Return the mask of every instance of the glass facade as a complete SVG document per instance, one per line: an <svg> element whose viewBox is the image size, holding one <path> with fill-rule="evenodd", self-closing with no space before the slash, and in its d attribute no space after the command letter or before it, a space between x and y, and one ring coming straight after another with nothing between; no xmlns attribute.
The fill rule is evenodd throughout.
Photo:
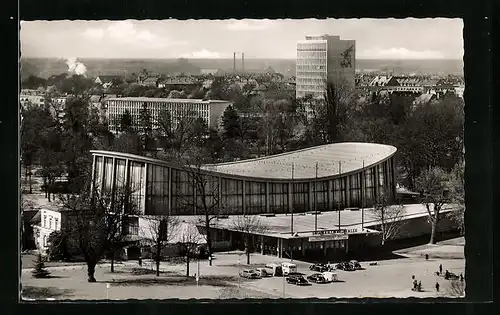
<svg viewBox="0 0 500 315"><path fill-rule="evenodd" d="M227 213L242 213L243 207L243 181L239 180L225 179L221 179L222 197L222 204L226 210Z"/></svg>
<svg viewBox="0 0 500 315"><path fill-rule="evenodd" d="M349 207L361 207L361 183L360 179L361 175L360 173L356 173L356 174L349 176L349 183L350 203Z"/></svg>
<svg viewBox="0 0 500 315"><path fill-rule="evenodd" d="M95 155L93 169L95 189L107 191L121 189L128 182L131 192L131 201L142 214L153 215L170 214L174 215L195 214L203 209L203 194L206 206L220 208L222 213L230 214L289 213L292 209L296 213L316 210L323 211L342 209L348 207L371 207L377 200L377 195L383 192L390 198L395 198L394 162L391 158L358 172L325 180L306 182L292 182L284 180L280 182L250 181L243 178L228 178L223 174L210 175L206 174L196 179L186 171L167 166L118 157Z"/></svg>
<svg viewBox="0 0 500 315"><path fill-rule="evenodd" d="M328 188L328 181L323 181L319 182L313 183L313 206L315 202L316 211L328 211L329 209Z"/></svg>
<svg viewBox="0 0 500 315"><path fill-rule="evenodd" d="M148 168L146 198L146 205L145 214L152 215L163 215L169 213L169 169L164 167L154 165L150 165Z"/></svg>
<svg viewBox="0 0 500 315"><path fill-rule="evenodd" d="M288 183L271 183L269 185L270 189L269 193L270 205L270 213L288 213Z"/></svg>
<svg viewBox="0 0 500 315"><path fill-rule="evenodd" d="M292 194L293 198L293 211L295 212L299 212L309 211L313 210L309 208L309 183L294 183L293 186Z"/></svg>
<svg viewBox="0 0 500 315"><path fill-rule="evenodd" d="M266 182L246 182L245 189L245 202L246 206L245 211L248 214L255 214L268 212L266 210Z"/></svg>

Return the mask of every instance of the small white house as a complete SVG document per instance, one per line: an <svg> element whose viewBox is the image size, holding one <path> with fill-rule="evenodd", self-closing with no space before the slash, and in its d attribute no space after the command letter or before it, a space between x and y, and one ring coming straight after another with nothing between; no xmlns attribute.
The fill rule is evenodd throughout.
<svg viewBox="0 0 500 315"><path fill-rule="evenodd" d="M48 246L48 240L49 236L52 232L61 230L62 220L61 212L54 208L55 209L42 208L35 216L32 221L34 224L33 226L35 241L37 247L41 253L46 253Z"/></svg>

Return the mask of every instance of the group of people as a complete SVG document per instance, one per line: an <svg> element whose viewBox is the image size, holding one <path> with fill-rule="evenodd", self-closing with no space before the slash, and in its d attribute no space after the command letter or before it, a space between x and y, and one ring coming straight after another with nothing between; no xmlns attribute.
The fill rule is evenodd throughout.
<svg viewBox="0 0 500 315"><path fill-rule="evenodd" d="M413 286L412 291L416 291L421 292L422 290L422 286L421 281L417 281L417 280L413 274L412 278L413 280Z"/></svg>
<svg viewBox="0 0 500 315"><path fill-rule="evenodd" d="M413 282L413 286L412 291L416 291L421 292L422 290L422 288L421 281L417 281L414 275L412 277ZM435 273L439 276L443 274L443 267L441 263L439 266L439 271ZM451 273L447 270L445 270L445 274L444 275L445 279L449 279L451 277ZM435 286L436 292L439 292L440 286L439 282L436 282ZM464 280L464 277L462 273L461 273L459 277L461 282L465 281Z"/></svg>

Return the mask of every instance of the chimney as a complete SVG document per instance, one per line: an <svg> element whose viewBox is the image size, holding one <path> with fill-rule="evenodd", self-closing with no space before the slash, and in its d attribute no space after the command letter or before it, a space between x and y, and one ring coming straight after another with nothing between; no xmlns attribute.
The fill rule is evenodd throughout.
<svg viewBox="0 0 500 315"><path fill-rule="evenodd" d="M236 71L236 52L234 52L233 55L233 73L237 72Z"/></svg>
<svg viewBox="0 0 500 315"><path fill-rule="evenodd" d="M244 71L244 55L243 51L241 56L242 60L242 74Z"/></svg>

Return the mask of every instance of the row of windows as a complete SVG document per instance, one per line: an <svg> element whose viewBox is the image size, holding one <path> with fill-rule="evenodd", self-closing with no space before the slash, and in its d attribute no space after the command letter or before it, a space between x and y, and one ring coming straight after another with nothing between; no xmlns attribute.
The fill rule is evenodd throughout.
<svg viewBox="0 0 500 315"><path fill-rule="evenodd" d="M55 217L54 217L51 215L45 215L43 216L42 227L45 228L50 229L57 230L60 228L59 223L59 218Z"/></svg>
<svg viewBox="0 0 500 315"><path fill-rule="evenodd" d="M323 49L321 50L326 50L327 46L327 43L325 42L322 42L318 43L297 43L297 50L318 50Z"/></svg>
<svg viewBox="0 0 500 315"><path fill-rule="evenodd" d="M327 54L326 50L320 51L312 51L306 50L308 51L297 51L297 59L325 59L327 58Z"/></svg>
<svg viewBox="0 0 500 315"><path fill-rule="evenodd" d="M190 174L185 171L148 164L147 173L144 163L130 162L129 171L129 184L131 188L131 205L137 207L142 213L151 214L161 214L170 211L171 214L183 214L201 211L206 208L220 208L227 213L249 213L253 214L269 212L276 213L287 213L292 209L296 212L316 210L321 211L344 208L348 206L353 207L371 206L376 200L376 196L382 192L388 192L390 198L394 198L393 184L393 160L389 159L375 167L346 177L316 182L305 182L295 183L291 186L287 183L275 183L257 182L228 179L215 176L203 176ZM95 172L95 183L106 190L112 189L113 181L113 158L96 157ZM114 180L115 188L124 187L126 172L126 165L124 159L115 159L115 176ZM206 196L204 201L201 196Z"/></svg>

